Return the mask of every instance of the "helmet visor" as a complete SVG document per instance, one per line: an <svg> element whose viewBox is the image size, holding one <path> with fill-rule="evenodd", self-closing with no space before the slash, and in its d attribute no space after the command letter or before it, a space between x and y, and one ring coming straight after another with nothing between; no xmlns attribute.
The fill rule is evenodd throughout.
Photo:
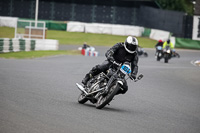
<svg viewBox="0 0 200 133"><path fill-rule="evenodd" d="M135 45L126 43L126 48L131 51L136 51L137 46Z"/></svg>

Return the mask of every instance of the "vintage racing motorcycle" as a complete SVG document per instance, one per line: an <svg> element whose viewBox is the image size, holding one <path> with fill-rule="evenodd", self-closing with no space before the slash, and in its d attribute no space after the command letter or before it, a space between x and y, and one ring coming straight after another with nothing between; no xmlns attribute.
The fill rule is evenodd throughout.
<svg viewBox="0 0 200 133"><path fill-rule="evenodd" d="M99 74L95 76L88 81L86 86L84 87L81 85L77 83L76 84L76 85L81 92L81 93L78 98L78 102L81 104L83 104L89 101L94 104L96 104L96 108L98 109L102 109L105 106L110 103L116 94L119 94L119 90L123 90L124 81L130 78L131 79L133 80L130 75L131 71L131 68L130 63L126 62L122 64L119 64L115 62L113 62L111 66L107 71L106 73L102 72ZM141 79L144 76L141 74L135 79L134 80L135 82Z"/></svg>

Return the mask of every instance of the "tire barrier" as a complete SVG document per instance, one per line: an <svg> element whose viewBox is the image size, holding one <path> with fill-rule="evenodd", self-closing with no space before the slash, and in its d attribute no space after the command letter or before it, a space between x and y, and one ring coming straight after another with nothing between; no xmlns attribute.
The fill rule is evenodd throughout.
<svg viewBox="0 0 200 133"><path fill-rule="evenodd" d="M39 39L35 40L31 39L20 39L12 38L14 39L5 38L1 38L0 41L0 53L15 52L22 51L26 51L43 50L58 50L58 46L59 44L57 40L53 40L45 39L46 40Z"/></svg>

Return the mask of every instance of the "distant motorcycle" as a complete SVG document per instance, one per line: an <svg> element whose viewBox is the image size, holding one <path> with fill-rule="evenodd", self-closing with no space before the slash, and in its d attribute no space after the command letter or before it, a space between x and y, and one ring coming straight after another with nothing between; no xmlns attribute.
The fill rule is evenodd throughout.
<svg viewBox="0 0 200 133"><path fill-rule="evenodd" d="M161 61L159 60L161 59L163 55L163 51L162 46L157 46L156 49L156 57L157 61Z"/></svg>
<svg viewBox="0 0 200 133"><path fill-rule="evenodd" d="M88 99L91 103L96 104L96 108L98 109L102 109L105 106L111 102L115 95L119 93L121 89L123 91L124 81L132 77L130 76L131 70L131 68L130 63L126 62L123 64L119 64L115 62L113 62L113 63L106 73L102 72L96 76L95 76L88 81L85 87L77 83L76 84L81 93L78 98L78 102L81 104L87 103ZM135 82L139 80L144 76L141 74L134 80ZM125 78L127 76L129 77L126 79Z"/></svg>
<svg viewBox="0 0 200 133"><path fill-rule="evenodd" d="M144 56L144 57L148 57L148 53L143 49L145 48L140 47L139 46L137 51L139 56L145 55Z"/></svg>
<svg viewBox="0 0 200 133"><path fill-rule="evenodd" d="M168 46L166 46L163 50L163 54L164 62L167 63L168 63L168 60L171 59L172 51L170 47Z"/></svg>

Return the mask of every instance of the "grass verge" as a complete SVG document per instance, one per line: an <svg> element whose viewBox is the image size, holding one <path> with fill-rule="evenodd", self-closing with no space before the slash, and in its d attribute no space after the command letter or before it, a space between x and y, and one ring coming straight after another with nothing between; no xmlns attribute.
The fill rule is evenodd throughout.
<svg viewBox="0 0 200 133"><path fill-rule="evenodd" d="M0 38L14 38L15 29L14 28L6 27L0 27Z"/></svg>
<svg viewBox="0 0 200 133"><path fill-rule="evenodd" d="M63 44L68 45L66 44L75 45L80 45L84 43L85 42L87 42L87 44L95 47L96 46L112 46L118 42L124 42L127 36L110 35L106 34L98 34L86 33L74 32L70 32L54 30L48 30L47 33L47 39L54 39L59 41L59 44ZM4 53L0 53L0 58L14 58L18 59L29 58L36 58L48 56L57 55L67 55L72 54L72 55L76 54L80 54L79 51L31 51L29 52L18 52ZM148 38L142 37L137 37L139 42L139 45L145 48L154 48L154 47L157 42L157 41ZM14 28L4 27L0 27L0 38L14 38L14 33L15 29Z"/></svg>
<svg viewBox="0 0 200 133"><path fill-rule="evenodd" d="M88 45L95 46L112 46L118 42L123 42L128 37L126 36L111 35L105 34L100 34L84 33L74 32L58 31L54 30L50 30L48 31L47 32L47 38L50 39L54 39L59 40L59 43L62 44L71 44L78 45L85 43L83 42L87 42ZM137 37L139 42L139 45L143 47L149 48L153 48L157 42L158 41L154 40L144 37Z"/></svg>
<svg viewBox="0 0 200 133"><path fill-rule="evenodd" d="M50 56L59 55L79 55L80 53L80 51L76 50L67 51L61 50L57 51L31 51L27 52L23 51L19 52L1 53L0 56L0 58L13 59L28 59L37 58Z"/></svg>
<svg viewBox="0 0 200 133"><path fill-rule="evenodd" d="M89 45L94 46L112 46L118 42L124 42L127 36L112 35L106 34L98 34L86 33L74 32L70 32L54 30L48 30L47 33L47 39L53 39L58 40L60 44L80 45L87 41L88 46ZM137 37L139 42L139 45L145 48L154 48L154 47L157 42L158 41L154 40L144 37ZM4 27L0 27L0 38L13 38L14 36L14 28Z"/></svg>

